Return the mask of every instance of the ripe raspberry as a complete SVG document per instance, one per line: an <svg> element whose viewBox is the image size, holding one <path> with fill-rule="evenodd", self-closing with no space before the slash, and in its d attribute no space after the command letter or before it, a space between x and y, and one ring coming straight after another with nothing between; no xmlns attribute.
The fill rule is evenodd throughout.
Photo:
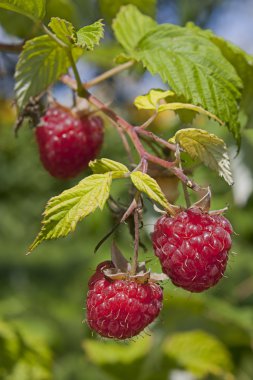
<svg viewBox="0 0 253 380"><path fill-rule="evenodd" d="M138 283L133 280L115 280L107 279L101 271L108 268L108 262L104 262L105 266L100 264L97 269L95 274L91 278L89 282L89 289L87 299L87 321L89 326L103 337L119 339L123 340L137 335L157 317L162 307L162 302L163 296L161 287L157 284L153 282L142 284ZM113 267L110 263L109 267Z"/></svg>
<svg viewBox="0 0 253 380"><path fill-rule="evenodd" d="M163 216L156 222L152 239L154 249L156 255L160 260L163 272L168 275L174 284L192 292L201 292L215 285L223 275L225 271L228 258L228 252L231 247L231 238L230 236L233 231L229 221L221 215L211 215L207 213L203 213L199 208L193 208L181 212L177 215L173 217Z"/></svg>
<svg viewBox="0 0 253 380"><path fill-rule="evenodd" d="M48 109L46 113L41 119L39 124L36 129L36 137L39 148L41 160L45 168L52 176L64 179L74 177L87 167L88 163L97 156L103 141L103 122L101 118L97 116L81 116L75 115L63 107L55 106Z"/></svg>

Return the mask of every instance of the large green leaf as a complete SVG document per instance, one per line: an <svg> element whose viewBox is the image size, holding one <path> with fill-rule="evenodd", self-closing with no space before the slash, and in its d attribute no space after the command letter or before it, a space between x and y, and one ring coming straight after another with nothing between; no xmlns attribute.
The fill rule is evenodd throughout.
<svg viewBox="0 0 253 380"><path fill-rule="evenodd" d="M109 22L115 17L119 10L121 6L122 6L130 4L134 5L143 13L148 15L152 17L155 17L156 9L156 5L157 1L155 0L144 0L146 1L140 0L99 0L100 8L102 16Z"/></svg>
<svg viewBox="0 0 253 380"><path fill-rule="evenodd" d="M133 11L133 6L129 6L122 9L114 23L114 30L116 37L129 54L131 58L141 62L153 75L159 74L163 81L168 83L177 96L182 96L185 102L193 104L201 107L215 115L226 124L233 133L237 140L239 140L238 103L241 98L242 82L236 71L229 61L224 57L220 50L212 41L189 28L166 24L158 25L147 32L147 29L141 34L136 27L136 22L144 16L136 9L134 23L130 15ZM135 44L130 43L134 34Z"/></svg>
<svg viewBox="0 0 253 380"><path fill-rule="evenodd" d="M129 6L122 7L116 18L114 20L113 24L113 28L116 38L125 49L130 52L134 49L142 37L149 31L156 27L156 22L151 18L140 13L137 8L131 5L127 5Z"/></svg>
<svg viewBox="0 0 253 380"><path fill-rule="evenodd" d="M24 15L34 20L43 19L43 18L45 14L45 0L32 0L34 1L28 0L0 0L0 8L4 8Z"/></svg>
<svg viewBox="0 0 253 380"><path fill-rule="evenodd" d="M210 374L220 376L219 378L225 378L224 375L229 375L232 368L232 364L230 355L225 346L218 340L214 337L200 330L194 330L194 331L178 333L173 335L166 340L163 347L163 350L165 354L176 361L180 365L190 371L199 378L202 378ZM230 377L231 380L234 378Z"/></svg>
<svg viewBox="0 0 253 380"><path fill-rule="evenodd" d="M15 76L16 84L15 86L16 96L19 108L21 109L26 105L30 98L38 95L48 88L52 84L64 73L66 72L70 64L66 50L60 46L52 39L47 34L27 41L19 58L16 69ZM73 52L78 57L80 53L80 48L75 48Z"/></svg>
<svg viewBox="0 0 253 380"><path fill-rule="evenodd" d="M223 177L229 185L233 185L232 172L231 174L230 162L226 146L223 140L217 137L216 135L208 133L207 131L200 129L190 128L179 130L171 140L173 143L177 143L194 159L198 159L204 163L204 164L212 169L217 171L219 175Z"/></svg>
<svg viewBox="0 0 253 380"><path fill-rule="evenodd" d="M221 37L217 36L210 30L204 30L204 31L192 23L188 23L186 27L193 29L197 33L209 39L219 48L223 55L234 67L237 72L243 83L242 102L241 104L244 109L249 117L249 123L252 123L253 119L252 101L253 95L253 56L248 54L241 49L237 46L225 40Z"/></svg>
<svg viewBox="0 0 253 380"><path fill-rule="evenodd" d="M95 174L88 177L83 180L77 185L65 191L58 196L51 198L48 203L45 210L41 230L29 249L29 253L40 244L44 240L54 239L65 236L75 229L77 223L98 208L103 209L105 203L109 196L110 188L112 177L110 173L104 174Z"/></svg>
<svg viewBox="0 0 253 380"><path fill-rule="evenodd" d="M93 50L95 46L99 44L100 39L103 37L104 33L104 29L103 25L102 20L99 20L94 23L90 25L84 27L78 30L77 35L77 40L76 45L89 50Z"/></svg>

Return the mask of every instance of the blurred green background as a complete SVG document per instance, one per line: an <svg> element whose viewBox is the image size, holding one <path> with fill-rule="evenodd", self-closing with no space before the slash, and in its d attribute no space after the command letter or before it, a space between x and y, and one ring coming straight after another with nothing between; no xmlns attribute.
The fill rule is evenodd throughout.
<svg viewBox="0 0 253 380"><path fill-rule="evenodd" d="M127 380L133 378L137 380L166 380L223 379L253 380L253 262L252 258L253 238L253 164L252 160L253 130L244 130L241 153L236 157L236 148L228 132L200 117L195 120L196 125L214 132L223 138L231 148L232 165L235 183L232 190L215 174L204 168L196 169L196 179L204 185L211 184L213 191L213 210L229 205L227 215L235 229L234 242L225 278L214 288L203 294L191 294L165 283L165 304L159 320L145 334L127 343L109 342L91 334L85 323L85 301L88 281L98 262L109 258L111 239L106 242L94 256L94 249L99 240L108 232L114 222L107 208L102 213L97 212L79 225L76 231L67 238L42 244L31 256L25 256L26 251L39 229L42 211L49 198L74 185L81 178L65 182L54 179L45 172L40 163L32 129L25 125L16 140L13 135L15 112L12 105L13 89L13 72L17 56L0 53L0 277L0 380ZM253 52L252 40L247 37L252 34L253 1L223 1L219 0L193 1L158 1L157 18L160 22L171 22L181 24L191 20L204 27L212 27L214 31L239 44L249 52ZM87 80L113 64L112 59L120 49L112 42L109 24L119 5L130 1L118 1L48 0L48 18L53 15L68 19L77 25L84 25L102 17L107 21L106 48L98 48L94 56L86 56L79 64L83 79ZM145 115L138 115L131 105L135 96L146 92L149 88L162 86L158 79L138 71L121 74L93 91L134 123L139 123ZM37 33L25 18L0 10L0 40L11 42L15 36L28 38ZM106 123L106 138L101 156L127 162L117 133ZM142 237L148 249L141 257L150 260L149 266L157 271L159 266L152 252L149 234L157 217L148 201ZM170 137L179 126L179 121L172 113L158 118L153 127L159 133ZM116 235L117 242L127 257L131 255L133 244L126 226L121 226ZM71 93L59 84L54 91L58 99L66 104L71 102ZM155 9L153 0L146 1L134 0L145 13L154 14ZM128 195L124 194L124 185L117 183L114 187L114 197L128 203ZM184 202L181 195L177 203Z"/></svg>

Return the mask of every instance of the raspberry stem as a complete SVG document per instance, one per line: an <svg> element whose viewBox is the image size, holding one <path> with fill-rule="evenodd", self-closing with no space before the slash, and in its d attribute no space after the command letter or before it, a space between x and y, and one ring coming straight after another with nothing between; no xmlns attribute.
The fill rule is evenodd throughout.
<svg viewBox="0 0 253 380"><path fill-rule="evenodd" d="M199 192L203 190L203 188L186 176L182 169L175 166L175 162L170 162L153 155L146 151L141 142L138 135L140 130L143 130L139 134L143 133L144 129L136 127L130 124L124 119L117 114L110 108L93 95L88 92L85 88L85 84L82 84L85 90L85 94L82 94L82 97L85 97L91 104L97 108L107 116L116 127L120 126L123 130L130 138L135 148L139 155L140 159L146 159L146 160L168 169L170 171L183 182L186 186L190 188L194 191ZM66 75L60 78L62 82L70 87L70 88L75 89L77 88L77 81ZM165 145L169 148L168 142L156 136L155 138ZM171 148L174 152L176 149L176 145L172 144ZM149 136L155 136L154 134Z"/></svg>

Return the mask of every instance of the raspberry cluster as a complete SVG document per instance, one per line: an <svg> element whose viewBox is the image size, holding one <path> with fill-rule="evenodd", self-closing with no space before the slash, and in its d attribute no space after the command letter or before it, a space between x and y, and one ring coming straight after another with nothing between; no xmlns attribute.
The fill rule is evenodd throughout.
<svg viewBox="0 0 253 380"><path fill-rule="evenodd" d="M162 307L163 294L160 286L153 282L149 282L142 284L130 279L128 280L113 280L106 278L103 272L104 269L113 267L112 262L104 262L98 266L95 273L91 278L89 282L89 289L87 297L87 322L91 329L96 331L103 337L119 339L127 339L137 335L154 320L159 314Z"/></svg>
<svg viewBox="0 0 253 380"><path fill-rule="evenodd" d="M211 215L202 211L198 208L192 208L178 213L175 217L163 216L156 222L152 239L155 254L159 259L161 263L163 272L168 275L174 284L192 292L201 292L215 285L221 278L225 271L228 258L228 253L231 247L231 235L233 231L231 225L227 219L221 215Z"/></svg>
<svg viewBox="0 0 253 380"><path fill-rule="evenodd" d="M90 160L94 159L98 154L103 141L103 122L101 118L97 116L82 116L80 117L69 110L59 106L49 107L36 129L36 137L39 148L41 160L46 170L54 177L64 179L74 177L87 167Z"/></svg>

